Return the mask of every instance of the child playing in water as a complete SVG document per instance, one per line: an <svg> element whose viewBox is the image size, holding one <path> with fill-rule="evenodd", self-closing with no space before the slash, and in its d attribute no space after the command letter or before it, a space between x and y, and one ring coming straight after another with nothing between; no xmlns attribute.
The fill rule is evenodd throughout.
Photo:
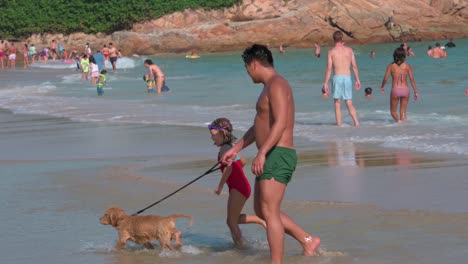
<svg viewBox="0 0 468 264"><path fill-rule="evenodd" d="M106 70L102 70L99 75L99 77L97 85L97 92L98 96L102 96L104 93L103 87L104 85L106 86L108 85L106 80L107 78L107 72Z"/></svg>
<svg viewBox="0 0 468 264"><path fill-rule="evenodd" d="M86 80L87 81L88 79L90 64L89 60L88 55L85 54L81 59L80 61L80 65L82 70L82 81Z"/></svg>
<svg viewBox="0 0 468 264"><path fill-rule="evenodd" d="M155 83L154 80L150 80L150 78L148 74L144 74L146 75L143 75L143 80L146 82L147 90L148 93L154 93L155 91L154 87Z"/></svg>
<svg viewBox="0 0 468 264"><path fill-rule="evenodd" d="M249 182L244 173L243 168L245 164L245 159L239 155L230 166L221 165L222 176L217 187L214 192L219 196L226 182L229 188L229 194L227 208L227 224L230 230L233 241L236 246L243 247L242 235L238 224L244 224L255 223L266 227L266 222L255 215L240 214L245 204L251 193L251 187ZM218 118L208 126L214 145L221 148L218 154L218 160L225 152L231 148L235 138L232 133L233 129L229 120L225 118Z"/></svg>
<svg viewBox="0 0 468 264"><path fill-rule="evenodd" d="M381 93L384 94L385 92L385 85L390 75L392 75L392 88L390 96L390 108L391 114L395 121L399 123L406 120L406 111L410 96L410 92L409 87L407 81L408 76L414 91L414 100L418 100L418 93L411 66L405 62L406 56L406 52L402 47L395 49L393 56L394 62L388 65L385 76L384 76L381 87ZM400 111L398 116L397 109L400 102Z"/></svg>

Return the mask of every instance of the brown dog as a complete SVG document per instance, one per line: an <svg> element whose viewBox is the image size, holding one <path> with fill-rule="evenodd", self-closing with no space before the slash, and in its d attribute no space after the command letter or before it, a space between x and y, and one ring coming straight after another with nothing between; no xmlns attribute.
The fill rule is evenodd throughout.
<svg viewBox="0 0 468 264"><path fill-rule="evenodd" d="M178 248L182 245L181 238L181 232L176 230L174 218L185 217L190 220L190 226L192 226L192 218L190 215L182 214L174 214L166 217L154 215L136 216L127 215L124 210L115 207L107 209L105 214L100 219L100 223L104 225L111 225L116 228L119 234L119 240L116 246L117 249L124 249L126 241L130 240L138 244L143 244L144 248L152 249L154 248L150 241L158 240L162 249L166 248L172 251L171 240L175 240L174 246Z"/></svg>

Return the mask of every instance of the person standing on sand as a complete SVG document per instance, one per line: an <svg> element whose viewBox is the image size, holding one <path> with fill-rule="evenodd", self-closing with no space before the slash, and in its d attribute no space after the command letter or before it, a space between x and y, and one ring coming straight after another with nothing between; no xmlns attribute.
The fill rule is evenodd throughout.
<svg viewBox="0 0 468 264"><path fill-rule="evenodd" d="M271 263L282 264L283 260L285 232L295 238L302 246L304 255L309 256L314 255L320 244L320 238L313 236L301 228L287 215L281 211L281 205L287 185L291 179L296 166L297 160L296 152L294 148L293 135L295 120L295 105L292 90L287 80L278 74L274 67L272 53L266 46L255 44L246 49L242 56L247 71L253 82L263 84L263 89L256 103L256 113L253 126L249 128L242 138L221 156L220 162L228 166L234 162L240 151L255 142L258 149L258 152L252 163L252 172L256 176L254 192L254 209L256 214L266 222L267 236L271 257Z"/></svg>
<svg viewBox="0 0 468 264"><path fill-rule="evenodd" d="M335 116L337 125L341 126L342 122L341 105L341 100L344 100L347 107L348 111L354 122L354 126L358 128L359 124L357 114L352 102L352 84L350 67L351 65L356 79L355 86L356 90L359 90L361 86L359 76L358 69L353 51L351 48L345 46L343 40L343 33L340 31L334 31L333 38L336 46L328 52L328 59L324 83L323 87L328 94L329 92L328 83L330 79L332 70L334 74L332 84L335 109Z"/></svg>

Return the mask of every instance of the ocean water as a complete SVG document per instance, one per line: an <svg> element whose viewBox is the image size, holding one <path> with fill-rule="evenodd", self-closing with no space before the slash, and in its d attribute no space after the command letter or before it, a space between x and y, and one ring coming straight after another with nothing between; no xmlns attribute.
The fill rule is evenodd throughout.
<svg viewBox="0 0 468 264"><path fill-rule="evenodd" d="M4 263L135 263L268 263L268 246L264 231L258 226L242 226L244 234L251 246L246 250L233 249L225 220L226 192L220 197L213 195L212 190L219 179L219 174L213 173L171 198L151 209L147 213L167 215L178 211L193 214L195 223L191 229L184 220L176 220L183 233L184 245L181 252L149 251L130 243L123 252L113 250L118 235L110 226L100 226L98 219L109 206L116 205L132 213L161 198L202 173L214 164L217 152L209 137L206 125L221 116L230 118L239 137L251 125L254 115L254 105L262 87L251 82L238 52L203 54L200 59L188 60L181 54L160 54L149 57L164 70L171 92L160 96L147 94L142 77L146 70L143 66L144 57L124 58L118 62L118 72L109 74L104 97L97 97L95 86L83 81L72 63L33 64L30 70L0 70L0 166L2 174L0 227L3 232L0 247ZM352 121L343 107L344 126L340 128L334 126L333 100L320 98L326 63L326 46L322 50L322 59L316 59L311 49L287 49L285 55L274 51L275 67L289 81L294 91L296 106L295 142L301 161L286 194L285 208L305 229L323 238L319 256L303 258L296 242L287 238L285 263L460 263L466 260L468 207L466 203L468 183L466 175L468 148L468 96L463 95L468 83L466 60L468 39L454 40L458 47L448 50L448 59L435 60L425 56L429 42L409 43L417 55L407 61L413 68L421 99L409 103L407 123L395 124L389 113L389 94L380 95L380 84L397 43L354 46L362 85L374 88L374 99L365 99L363 89L354 92L354 101L361 124L360 128L352 128ZM251 146L243 152L249 161L256 153ZM250 199L245 207L248 213L253 213ZM369 57L370 49L377 52L375 60ZM253 185L252 174L246 169Z"/></svg>

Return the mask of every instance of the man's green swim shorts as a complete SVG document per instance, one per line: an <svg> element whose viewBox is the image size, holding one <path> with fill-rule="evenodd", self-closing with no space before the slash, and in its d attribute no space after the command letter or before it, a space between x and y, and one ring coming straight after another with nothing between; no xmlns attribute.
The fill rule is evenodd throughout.
<svg viewBox="0 0 468 264"><path fill-rule="evenodd" d="M269 180L273 178L278 182L282 183L286 185L290 182L293 173L296 167L297 161L297 157L295 149L288 148L275 146L266 154L266 159L263 170L263 174L255 178L257 181L262 180Z"/></svg>

